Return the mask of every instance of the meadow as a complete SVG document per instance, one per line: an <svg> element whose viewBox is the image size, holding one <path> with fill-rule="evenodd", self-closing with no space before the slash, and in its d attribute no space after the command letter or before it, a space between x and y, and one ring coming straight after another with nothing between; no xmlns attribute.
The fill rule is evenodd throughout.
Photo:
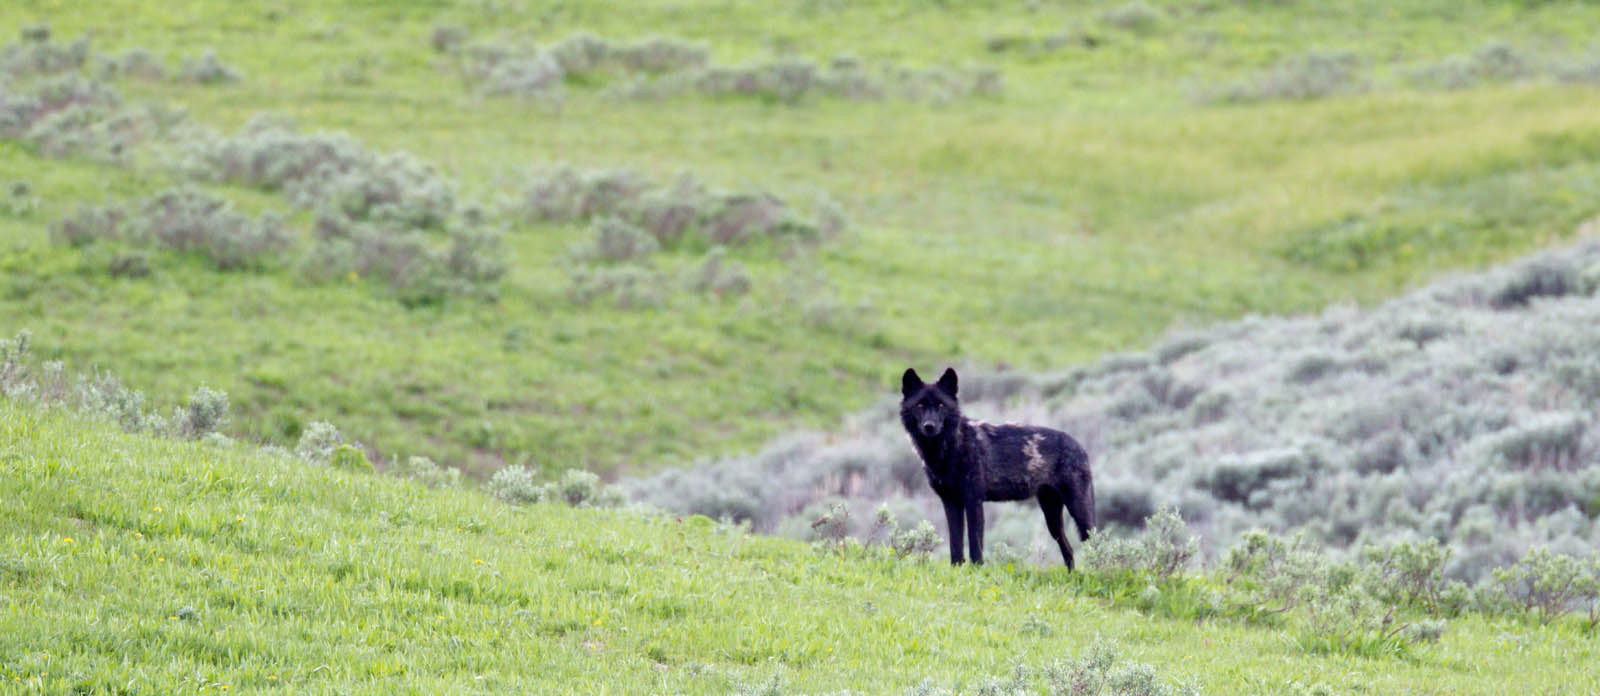
<svg viewBox="0 0 1600 696"><path fill-rule="evenodd" d="M1596 297L1600 297L1600 6L1558 2L772 2L595 2L16 2L0 18L0 681L24 693L1039 693L1116 694L1594 693L1600 592ZM899 374L958 365L970 415L1057 425L1080 435L1094 458L1106 531L1082 548L1083 573L1052 566L1035 510L996 505L987 567L947 567L919 466L893 415Z"/></svg>
<svg viewBox="0 0 1600 696"><path fill-rule="evenodd" d="M1176 694L1182 683L1203 693L1292 694L1413 693L1417 694L1586 693L1596 690L1594 629L1577 620L1469 614L1450 619L1437 641L1377 654L1307 647L1296 623L1202 613L1205 592L1226 589L1203 579L1162 581L1004 565L953 568L941 561L822 551L698 517L677 518L562 504L506 505L461 488L432 489L404 479L306 462L252 448L126 435L114 426L0 400L0 458L7 468L0 490L0 675L16 693L969 693L1035 693L1083 681L1078 693ZM1172 604L1139 608L1146 582L1158 582Z"/></svg>
<svg viewBox="0 0 1600 696"><path fill-rule="evenodd" d="M515 3L263 5L105 3L81 12L50 2L20 2L0 20L0 32L29 54L24 28L44 25L58 47L90 37L77 73L106 83L130 106L157 104L176 112L127 147L78 134L12 133L0 146L0 170L16 198L3 208L6 336L29 327L39 352L85 370L98 365L162 402L177 402L199 381L230 394L238 436L289 445L312 420L332 420L384 461L421 453L484 476L506 464L643 474L717 454L746 452L784 430L832 425L890 390L903 365L957 361L1034 370L1059 368L1154 340L1175 323L1315 310L1332 301L1370 302L1450 269L1499 261L1565 236L1595 209L1596 94L1591 81L1593 8L1569 4L1234 4L935 4L794 2L766 8L641 3L623 17L596 3L540 8ZM328 283L317 209L270 182L195 169L196 153L250 141L245 124L265 115L305 133L346 133L365 158L408 152L448 194L450 226L499 234L491 302L457 294L409 304L375 272ZM517 213L541 176L564 163L583 173L623 172L664 189L683 172L723 193L774 196L804 214L830 199L849 222L836 236L806 245L774 240L732 248L731 292L696 290L710 241L699 239L581 277L574 250L596 233L587 220L537 220ZM616 91L643 79L628 73L574 74L553 98L493 92L471 78L472 56L534 53L586 32L618 45L656 35L699 49L712 67L850 59L890 91L883 98L763 91L631 98ZM199 186L251 215L275 211L304 249L265 268L222 273L184 253L148 253L120 276L115 253L52 242L50 228L85 206L134 205L178 186ZM923 90L980 69L998 74L1000 86L982 94ZM4 84L24 96L40 81L19 59ZM1330 77L1321 53L1355 57Z"/></svg>

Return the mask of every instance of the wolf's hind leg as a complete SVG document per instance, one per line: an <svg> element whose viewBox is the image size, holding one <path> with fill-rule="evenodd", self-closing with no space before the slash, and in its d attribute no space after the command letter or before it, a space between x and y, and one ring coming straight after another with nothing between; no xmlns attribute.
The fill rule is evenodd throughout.
<svg viewBox="0 0 1600 696"><path fill-rule="evenodd" d="M1046 487L1039 490L1037 498L1050 536L1057 543L1066 565L1068 569L1074 569L1074 560L1072 551L1064 535L1063 502L1060 495L1054 488Z"/></svg>

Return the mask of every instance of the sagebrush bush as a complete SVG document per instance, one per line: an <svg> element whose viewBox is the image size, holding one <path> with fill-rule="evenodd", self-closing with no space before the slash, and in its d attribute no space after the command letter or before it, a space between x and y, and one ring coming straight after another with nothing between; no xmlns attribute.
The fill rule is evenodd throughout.
<svg viewBox="0 0 1600 696"><path fill-rule="evenodd" d="M67 409L83 417L111 422L130 433L147 433L155 436L207 441L215 443L229 440L220 432L229 422L229 407L226 393L203 386L199 387L184 406L175 408L170 417L163 417L148 405L142 393L127 387L114 375L100 371L69 376L63 363L56 361L37 363L30 357L32 339L30 331L22 330L13 339L0 339L0 397Z"/></svg>
<svg viewBox="0 0 1600 696"><path fill-rule="evenodd" d="M0 138L20 140L47 157L84 155L117 163L124 162L135 145L171 131L183 119L182 112L153 106L125 107L119 93L113 88L74 72L41 79L20 92L0 87Z"/></svg>
<svg viewBox="0 0 1600 696"><path fill-rule="evenodd" d="M1175 508L1163 506L1146 520L1144 533L1133 538L1094 534L1081 548L1084 567L1096 571L1122 571L1146 573L1159 580L1167 580L1181 574L1199 554L1199 538L1193 535Z"/></svg>
<svg viewBox="0 0 1600 696"><path fill-rule="evenodd" d="M120 56L105 56L100 61L99 75L104 79L134 78L152 81L159 81L167 79L167 69L164 61L147 49L139 48L125 50Z"/></svg>
<svg viewBox="0 0 1600 696"><path fill-rule="evenodd" d="M1594 556L1584 559L1562 554L1555 554L1543 547L1534 549L1514 565L1494 571L1494 581L1497 588L1510 603L1518 609L1538 616L1542 623L1548 623L1558 616L1573 611L1584 613L1591 627L1600 622L1600 557Z"/></svg>
<svg viewBox="0 0 1600 696"><path fill-rule="evenodd" d="M1588 54L1560 61L1553 68L1554 76L1561 82L1567 84L1593 86L1600 85L1600 51L1592 51Z"/></svg>
<svg viewBox="0 0 1600 696"><path fill-rule="evenodd" d="M190 399L187 404L174 415L170 422L176 435L186 439L198 439L215 432L226 426L229 419L229 404L227 394L201 385Z"/></svg>
<svg viewBox="0 0 1600 696"><path fill-rule="evenodd" d="M1109 9L1101 14L1101 19L1112 26L1136 32L1146 32L1155 28L1161 20L1160 12L1150 5L1139 0Z"/></svg>
<svg viewBox="0 0 1600 696"><path fill-rule="evenodd" d="M294 241L280 218L268 213L253 221L235 211L228 202L195 189L183 188L166 191L142 203L132 213L117 207L85 208L53 225L52 236L59 243L81 248L100 241L121 243L137 247L155 247L178 253L204 256L219 270L257 269L282 260Z"/></svg>
<svg viewBox="0 0 1600 696"><path fill-rule="evenodd" d="M1502 41L1496 41L1484 45L1468 55L1452 56L1438 63L1413 70L1410 75L1411 81L1416 85L1447 89L1465 89L1487 83L1506 82L1522 79L1532 76L1536 70L1534 59L1512 44Z"/></svg>
<svg viewBox="0 0 1600 696"><path fill-rule="evenodd" d="M306 426L300 436L294 451L295 456L309 463L326 465L330 463L337 448L344 444L344 438L336 426L325 421L313 421Z"/></svg>
<svg viewBox="0 0 1600 696"><path fill-rule="evenodd" d="M377 277L392 287L407 304L430 304L453 294L493 300L506 267L500 248L502 235L469 209L458 208L454 187L426 164L406 153L374 153L344 134L300 134L290 127L264 119L255 119L236 137L205 137L189 145L184 167L193 175L215 181L237 183L286 193L293 204L316 210L315 242L302 263L312 278Z"/></svg>
<svg viewBox="0 0 1600 696"><path fill-rule="evenodd" d="M720 298L744 295L750 291L752 282L749 272L737 261L727 259L726 247L718 246L707 252L692 282L692 286L697 292L708 293Z"/></svg>
<svg viewBox="0 0 1600 696"><path fill-rule="evenodd" d="M544 500L546 493L545 487L538 483L535 471L520 465L513 465L501 469L494 474L488 483L487 490L495 497L512 504L527 504L540 502Z"/></svg>
<svg viewBox="0 0 1600 696"><path fill-rule="evenodd" d="M460 25L448 24L440 24L434 26L430 34L430 43L435 51L447 53L457 50L466 40L469 36L468 30Z"/></svg>
<svg viewBox="0 0 1600 696"><path fill-rule="evenodd" d="M597 218L590 226L591 239L574 249L573 255L581 261L620 262L644 259L659 250L660 246L655 237L632 223L614 216Z"/></svg>
<svg viewBox="0 0 1600 696"><path fill-rule="evenodd" d="M1357 56L1347 53L1314 51L1281 61L1271 70L1255 77L1219 88L1201 90L1195 94L1200 102L1248 103L1277 100L1312 100L1342 94L1364 91L1369 84L1367 63Z"/></svg>
<svg viewBox="0 0 1600 696"><path fill-rule="evenodd" d="M373 472L375 468L362 449L354 445L344 444L335 448L330 459L329 465L333 468L360 473L368 473Z"/></svg>
<svg viewBox="0 0 1600 696"><path fill-rule="evenodd" d="M817 96L862 101L892 97L912 102L943 103L962 98L999 96L1005 89L1002 72L992 67L979 67L966 70L952 70L939 68L913 69L888 65L871 72L852 58L837 58L826 67L801 58L783 58L762 63L737 67L713 66L698 70L670 73L654 80L640 80L614 87L610 93L626 99L663 99L695 94L717 97L745 97L774 103L795 105Z"/></svg>
<svg viewBox="0 0 1600 696"><path fill-rule="evenodd" d="M134 240L150 239L160 246L181 253L197 253L205 255L220 271L256 267L283 254L292 242L280 218L270 213L253 222L234 211L228 202L192 189L177 189L160 194L144 204L137 217L131 218L126 237Z"/></svg>
<svg viewBox="0 0 1600 696"><path fill-rule="evenodd" d="M462 479L461 471L453 467L439 465L426 456L411 456L401 460L397 459L390 468L391 474L434 488L452 488L459 487Z"/></svg>
<svg viewBox="0 0 1600 696"><path fill-rule="evenodd" d="M187 158L182 166L194 175L214 181L240 184L286 193L294 204L309 209L330 208L355 219L392 223L409 227L434 229L441 226L458 211L454 187L423 162L406 153L373 153L348 135L336 133L303 134L267 119L254 119L239 135L202 137L187 144Z"/></svg>
<svg viewBox="0 0 1600 696"><path fill-rule="evenodd" d="M1362 559L1374 577L1374 588L1378 598L1391 605L1408 606L1420 606L1436 612L1446 609L1449 604L1448 593L1450 589L1444 570L1453 552L1433 538L1427 538L1417 542L1403 541L1387 546L1374 546L1364 549Z"/></svg>
<svg viewBox="0 0 1600 696"><path fill-rule="evenodd" d="M665 303L667 292L665 279L658 271L634 265L617 265L596 267L580 266L571 271L567 297L576 304L583 305L604 298L614 302L617 307L625 309L641 309L659 307Z"/></svg>
<svg viewBox="0 0 1600 696"><path fill-rule="evenodd" d="M780 239L811 243L822 240L823 235L836 236L845 225L843 214L832 201L819 201L816 220L803 219L786 201L770 193L725 193L711 190L689 174L663 186L625 170L580 170L565 165L531 176L514 208L522 219L537 222L590 221L612 217L650 232L663 249L676 246L692 231L710 243L736 247L760 239Z"/></svg>
<svg viewBox="0 0 1600 696"><path fill-rule="evenodd" d="M591 506L614 507L623 503L623 498L619 492L604 484L596 474L581 470L566 470L560 479L547 483L539 484L536 472L522 465L513 465L500 470L489 480L488 489L493 496L512 504L529 504L543 502L558 502L573 506Z"/></svg>
<svg viewBox="0 0 1600 696"><path fill-rule="evenodd" d="M45 75L78 71L86 64L90 55L90 39L86 36L67 44L52 41L52 32L48 25L33 25L21 29L19 42L8 45L0 53L0 74L8 74L16 76Z"/></svg>
<svg viewBox="0 0 1600 696"><path fill-rule="evenodd" d="M233 83L242 79L242 74L221 61L214 50L207 50L198 58L184 57L178 75L180 80L203 85L213 85Z"/></svg>

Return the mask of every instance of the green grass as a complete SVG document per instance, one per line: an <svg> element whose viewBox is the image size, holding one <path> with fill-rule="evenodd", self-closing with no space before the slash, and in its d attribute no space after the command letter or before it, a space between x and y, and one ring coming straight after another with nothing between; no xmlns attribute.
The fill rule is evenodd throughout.
<svg viewBox="0 0 1600 696"><path fill-rule="evenodd" d="M392 478L314 467L242 447L228 449L124 435L112 429L0 399L0 583L0 673L8 693L722 693L777 678L783 693L902 693L925 680L970 692L991 677L1008 677L1016 664L1039 667L1107 642L1171 680L1193 681L1207 693L1578 694L1600 689L1594 670L1600 643L1573 623L1537 624L1470 617L1452 620L1440 643L1418 646L1404 658L1307 651L1284 629L1154 607L1149 615L1128 608L1115 578L1102 585L1056 569L977 568L820 555L800 543L742 535L702 519L643 518L621 512L546 505L512 508L470 491L433 491Z"/></svg>
<svg viewBox="0 0 1600 696"><path fill-rule="evenodd" d="M1593 146L1600 129L1600 91L1535 83L1441 92L1385 84L1365 94L1308 102L1203 107L1188 97L1196 87L1229 84L1312 48L1355 52L1370 61L1379 82L1499 37L1537 50L1578 51L1600 21L1600 8L1578 4L1406 3L1162 5L1158 23L1135 33L1100 19L1113 2L1020 4L641 2L620 13L611 3L349 2L321 5L108 2L85 8L22 0L0 19L0 37L42 20L64 38L91 30L101 52L145 46L173 63L211 47L246 76L235 86L123 83L130 98L185 106L194 122L230 131L262 111L294 116L305 128L347 130L375 148L408 150L437 165L468 197L492 203L515 191L524 171L564 161L587 167L628 167L662 180L684 169L724 189L769 189L801 203L824 191L841 201L856 225L797 271L769 255L747 259L757 283L747 299L722 303L684 295L657 311L574 306L566 300L565 253L584 233L572 226L518 226L507 240L511 268L499 303L404 309L379 286L309 286L294 272L222 275L180 260L160 261L151 279L110 280L97 259L49 244L47 225L82 204L149 194L175 182L169 168L150 156L131 169L41 159L19 145L0 142L0 181L27 180L42 201L38 211L0 217L0 331L32 328L45 357L108 368L168 403L204 382L231 394L238 433L289 443L309 420L329 419L382 455L421 453L482 473L507 463L639 473L716 454L749 450L783 430L826 425L888 393L903 367L964 363L1050 370L1148 342L1170 326L1254 313L1297 313L1339 301L1371 302L1447 270L1496 262L1569 234L1574 222L1600 211ZM619 40L654 33L708 42L718 63L738 64L789 51L823 60L841 52L909 66L991 64L1005 73L1005 96L936 105L810 100L792 107L723 98L624 103L573 87L562 109L472 95L427 45L435 23L462 23L477 37L549 42L584 29ZM1074 32L1095 36L1097 48L990 52L994 37L1042 38ZM374 63L370 84L349 85L326 75L364 59ZM276 196L222 186L246 208L285 207ZM798 281L815 271L828 278L825 291Z"/></svg>

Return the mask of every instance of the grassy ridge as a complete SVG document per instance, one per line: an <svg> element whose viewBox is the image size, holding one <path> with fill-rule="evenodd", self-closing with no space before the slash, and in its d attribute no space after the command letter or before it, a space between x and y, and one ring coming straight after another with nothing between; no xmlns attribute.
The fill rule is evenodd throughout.
<svg viewBox="0 0 1600 696"><path fill-rule="evenodd" d="M295 117L307 128L347 130L377 150L407 150L440 167L469 198L493 203L517 190L525 169L567 161L586 167L627 167L664 181L681 169L728 189L771 190L796 201L829 191L856 222L848 236L799 262L753 258L754 290L740 302L681 297L662 309L634 311L568 302L565 252L584 234L572 225L519 225L507 239L508 274L500 302L405 310L373 287L307 287L294 272L226 277L174 260L143 281L107 279L94 260L47 243L47 225L81 204L155 193L175 176L154 156L126 169L42 159L26 147L0 142L0 180L27 180L41 204L27 215L0 214L6 334L30 326L45 356L104 366L169 402L202 380L230 393L243 432L287 443L312 419L330 419L383 455L419 452L481 472L510 463L642 472L716 452L747 450L784 429L829 424L886 391L899 365L967 361L1037 369L1064 366L1150 339L1175 322L1310 309L1337 300L1371 301L1446 269L1500 260L1571 232L1571 221L1596 213L1593 137L1600 129L1600 91L1537 81L1444 92L1393 82L1414 66L1469 52L1495 36L1549 55L1580 53L1597 9L1560 3L1520 9L1496 3L1192 8L1159 4L1154 25L1134 32L1106 18L1117 3L1059 6L793 3L758 7L643 2L624 14L601 2L546 9L515 5L351 3L323 6L103 3L82 12L29 0L0 20L0 37L45 20L64 38L92 30L100 51L145 46L172 60L214 47L245 79L222 87L128 81L118 86L133 99L182 104L196 123L231 130L264 110ZM719 65L756 61L787 52L824 60L840 52L909 66L991 64L1006 76L1004 96L937 105L816 99L789 106L736 99L617 100L574 86L560 109L474 94L427 44L437 23L462 24L475 39L549 43L581 29L620 39L653 32L706 42ZM1194 104L1193 89L1247 79L1310 47L1353 51L1373 63L1374 89L1334 99L1238 106ZM1041 41L1057 34L1095 38L1045 53L990 49L1006 37ZM285 206L278 197L222 186L246 208ZM350 65L366 71L364 81L337 78ZM1429 223L1473 210L1453 228Z"/></svg>
<svg viewBox="0 0 1600 696"><path fill-rule="evenodd" d="M1022 665L1040 666L1108 641L1171 679L1191 680L1208 693L1587 693L1600 687L1591 669L1600 647L1569 623L1543 627L1469 617L1452 621L1440 643L1419 647L1407 660L1306 653L1278 630L1221 619L1197 621L1146 616L1094 599L1064 571L861 560L818 555L803 545L720 530L703 518L649 519L618 512L539 505L513 509L467 491L434 492L399 480L311 466L255 452L136 437L0 400L1 515L9 521L0 537L0 675L23 692L116 693L187 690L223 693L482 693L572 691L595 693L721 693L777 679L782 693L901 693L925 681L967 692Z"/></svg>

